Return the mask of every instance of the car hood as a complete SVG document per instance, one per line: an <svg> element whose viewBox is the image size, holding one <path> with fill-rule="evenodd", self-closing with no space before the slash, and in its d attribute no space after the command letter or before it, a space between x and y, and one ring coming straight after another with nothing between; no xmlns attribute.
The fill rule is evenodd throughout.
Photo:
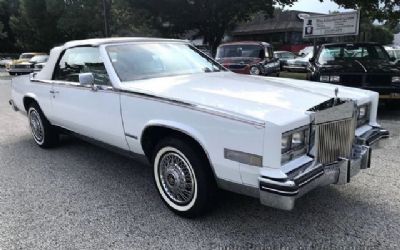
<svg viewBox="0 0 400 250"><path fill-rule="evenodd" d="M287 124L296 121L308 119L307 110L317 105L330 99L335 96L335 87L339 88L339 97L347 98L351 97L360 100L369 98L368 91L321 83L288 79L240 75L230 72L220 72L218 73L205 73L189 75L148 79L122 83L121 88L126 91L138 92L203 106L258 121L269 122L276 124Z"/></svg>
<svg viewBox="0 0 400 250"><path fill-rule="evenodd" d="M332 73L336 72L351 73L383 73L396 74L400 74L400 68L392 63L388 61L384 60L355 60L353 61L343 61L326 64L321 67L321 73Z"/></svg>

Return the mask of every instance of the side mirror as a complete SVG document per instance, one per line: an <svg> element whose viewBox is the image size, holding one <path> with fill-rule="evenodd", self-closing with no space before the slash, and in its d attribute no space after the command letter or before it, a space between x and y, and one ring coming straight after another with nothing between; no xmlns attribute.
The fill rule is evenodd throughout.
<svg viewBox="0 0 400 250"><path fill-rule="evenodd" d="M94 85L95 81L93 73L80 73L79 76L79 82L81 85L88 86L92 86L90 87L94 88Z"/></svg>
<svg viewBox="0 0 400 250"><path fill-rule="evenodd" d="M314 64L316 60L313 56L312 58L309 59L309 62L312 64Z"/></svg>
<svg viewBox="0 0 400 250"><path fill-rule="evenodd" d="M390 61L392 62L396 62L397 59L394 57L390 57Z"/></svg>

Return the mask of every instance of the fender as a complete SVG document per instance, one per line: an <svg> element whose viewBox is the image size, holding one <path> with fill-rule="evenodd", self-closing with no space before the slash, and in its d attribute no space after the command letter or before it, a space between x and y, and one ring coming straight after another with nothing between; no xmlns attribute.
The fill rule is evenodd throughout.
<svg viewBox="0 0 400 250"><path fill-rule="evenodd" d="M167 120L149 120L151 121L147 122L142 131L139 138L138 137L138 142L142 145L141 141L143 136L144 130L145 132L147 128L155 126L163 127L178 131L190 137L194 140L199 143L205 153L210 165L213 172L214 176L218 178L215 172L209 152L207 150L207 144L203 136L195 129L185 124L173 121ZM142 150L143 152L143 148L141 148Z"/></svg>
<svg viewBox="0 0 400 250"><path fill-rule="evenodd" d="M206 142L203 136L195 129L185 124L180 123L175 121L165 120L151 120L143 127L139 140L140 142L141 140L144 132L147 128L155 126L158 126L167 128L181 132L192 138L200 144L203 149L206 153L210 161L209 154L206 149L207 147Z"/></svg>

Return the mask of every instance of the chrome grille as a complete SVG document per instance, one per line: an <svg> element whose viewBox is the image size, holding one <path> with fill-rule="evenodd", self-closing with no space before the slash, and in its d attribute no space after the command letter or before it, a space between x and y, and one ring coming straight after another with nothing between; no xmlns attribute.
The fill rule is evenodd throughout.
<svg viewBox="0 0 400 250"><path fill-rule="evenodd" d="M355 118L319 124L315 128L316 135L317 163L327 164L332 163L336 161L340 158L349 158L351 153L352 144L355 137Z"/></svg>

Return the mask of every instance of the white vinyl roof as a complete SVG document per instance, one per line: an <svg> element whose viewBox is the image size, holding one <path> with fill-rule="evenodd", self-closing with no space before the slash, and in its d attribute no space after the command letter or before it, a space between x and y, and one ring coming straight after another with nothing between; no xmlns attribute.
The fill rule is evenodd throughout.
<svg viewBox="0 0 400 250"><path fill-rule="evenodd" d="M65 43L63 47L66 48L88 45L89 46L98 46L104 44L120 43L135 42L187 42L183 40L171 39L154 38L136 37L115 37L113 38L98 38L94 39L78 40L72 41Z"/></svg>

